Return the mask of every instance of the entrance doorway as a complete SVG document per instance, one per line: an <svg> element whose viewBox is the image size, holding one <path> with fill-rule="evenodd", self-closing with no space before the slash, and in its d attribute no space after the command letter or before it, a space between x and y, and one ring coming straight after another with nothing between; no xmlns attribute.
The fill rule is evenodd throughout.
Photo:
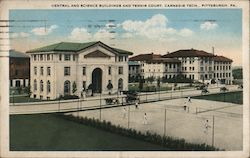
<svg viewBox="0 0 250 158"><path fill-rule="evenodd" d="M102 91L102 70L99 68L95 68L92 73L92 79L93 93L101 93Z"/></svg>

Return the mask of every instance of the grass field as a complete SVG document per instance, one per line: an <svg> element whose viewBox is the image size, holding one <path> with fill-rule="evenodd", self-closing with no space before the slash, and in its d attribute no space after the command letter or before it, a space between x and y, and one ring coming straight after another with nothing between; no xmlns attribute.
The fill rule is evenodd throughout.
<svg viewBox="0 0 250 158"><path fill-rule="evenodd" d="M10 115L10 150L13 151L84 151L91 150L89 151L98 150L98 151L105 150L143 150L169 150L161 146L138 140L104 131L77 123L63 119L52 114L39 114L35 115Z"/></svg>
<svg viewBox="0 0 250 158"><path fill-rule="evenodd" d="M212 100L216 101L227 102L239 104L243 104L243 92L230 92L226 93L214 94L201 96L193 97L193 98L197 99Z"/></svg>

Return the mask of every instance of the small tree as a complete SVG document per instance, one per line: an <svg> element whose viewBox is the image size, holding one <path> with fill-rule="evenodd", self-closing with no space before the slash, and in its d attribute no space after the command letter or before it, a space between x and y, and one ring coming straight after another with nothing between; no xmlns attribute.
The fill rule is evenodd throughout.
<svg viewBox="0 0 250 158"><path fill-rule="evenodd" d="M161 81L160 77L158 78L157 79L157 87L160 88L160 85Z"/></svg>
<svg viewBox="0 0 250 158"><path fill-rule="evenodd" d="M24 93L28 94L29 98L30 96L32 92L31 93L31 89L30 85L24 88Z"/></svg>
<svg viewBox="0 0 250 158"><path fill-rule="evenodd" d="M113 90L113 86L111 82L109 82L107 86L108 91L109 89L109 94L111 94L111 92L110 92L112 88Z"/></svg>
<svg viewBox="0 0 250 158"><path fill-rule="evenodd" d="M72 92L74 95L77 90L77 86L75 81L74 80L72 87Z"/></svg>
<svg viewBox="0 0 250 158"><path fill-rule="evenodd" d="M151 76L147 78L147 81L151 83L151 84L155 81L155 77L153 76Z"/></svg>
<svg viewBox="0 0 250 158"><path fill-rule="evenodd" d="M141 92L143 88L144 83L144 79L141 78L139 82L139 91Z"/></svg>

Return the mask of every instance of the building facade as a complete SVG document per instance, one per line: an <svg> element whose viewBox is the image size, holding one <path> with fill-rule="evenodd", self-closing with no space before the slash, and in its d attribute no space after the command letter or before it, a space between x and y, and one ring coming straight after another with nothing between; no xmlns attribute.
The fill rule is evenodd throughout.
<svg viewBox="0 0 250 158"><path fill-rule="evenodd" d="M191 79L201 82L209 83L213 80L218 83L227 84L232 84L232 79L233 81L232 74L232 60L223 56L218 56L213 53L208 53L204 51L200 50L190 49L186 49L188 50L180 50L170 53L165 54L167 55L163 55L163 57L168 58L172 58L177 59L181 61L181 71L184 76Z"/></svg>
<svg viewBox="0 0 250 158"><path fill-rule="evenodd" d="M200 50L190 49L180 50L170 53L164 55L154 54L153 53L149 54L141 54L130 58L129 60L134 62L138 62L140 66L140 71L141 69L140 75L145 79L153 76L155 78L160 78L164 77L166 79L175 78L178 74L182 74L186 78L187 78L204 83L212 83L212 81L223 84L232 84L233 77L232 76L232 60L223 56L218 56L213 53L208 53L204 51Z"/></svg>
<svg viewBox="0 0 250 158"><path fill-rule="evenodd" d="M140 66L140 75L145 79L152 77L156 78L154 79L161 78L166 77L166 76L171 78L177 76L180 72L180 66L181 62L179 60L171 58L163 58L161 55L157 54L149 53L151 54L141 54L130 58L129 60L131 61L138 62Z"/></svg>
<svg viewBox="0 0 250 158"><path fill-rule="evenodd" d="M60 96L71 95L76 95L81 97L83 91L87 92L91 89L91 93L100 93L104 94L113 93L128 89L128 56L133 54L132 53L124 50L113 48L99 41L100 42L78 43L63 42L31 50L27 52L31 55L31 89L33 98L46 99L55 99ZM107 84L112 84L112 89L108 89Z"/></svg>
<svg viewBox="0 0 250 158"><path fill-rule="evenodd" d="M10 87L26 87L29 85L30 75L30 60L29 56L24 53L14 50L10 50L9 55L9 73L10 83Z"/></svg>

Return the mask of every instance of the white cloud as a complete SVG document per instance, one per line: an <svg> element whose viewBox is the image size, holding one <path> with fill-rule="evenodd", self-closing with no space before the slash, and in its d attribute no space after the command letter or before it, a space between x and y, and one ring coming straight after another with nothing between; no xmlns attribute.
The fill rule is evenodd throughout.
<svg viewBox="0 0 250 158"><path fill-rule="evenodd" d="M11 36L11 38L16 38L20 35L17 33L12 33Z"/></svg>
<svg viewBox="0 0 250 158"><path fill-rule="evenodd" d="M30 34L25 32L21 32L19 33L12 33L11 36L13 38L23 38L31 36L30 35Z"/></svg>
<svg viewBox="0 0 250 158"><path fill-rule="evenodd" d="M95 41L96 40L107 39L115 38L117 34L114 32L112 33L106 29L101 29L99 30L95 33L93 37Z"/></svg>
<svg viewBox="0 0 250 158"><path fill-rule="evenodd" d="M184 37L191 36L193 33L193 31L189 29L185 28L183 29L181 29L179 33L179 35Z"/></svg>
<svg viewBox="0 0 250 158"><path fill-rule="evenodd" d="M30 31L36 35L42 36L50 34L54 29L58 28L58 26L56 25L52 25L49 27L41 27L35 28L32 30Z"/></svg>
<svg viewBox="0 0 250 158"><path fill-rule="evenodd" d="M124 33L120 36L123 38L132 38L133 36L133 34L131 33L126 32L128 33Z"/></svg>
<svg viewBox="0 0 250 158"><path fill-rule="evenodd" d="M86 30L88 29L86 29L82 27L82 28L81 28L78 27L74 28L70 34L69 38L74 41L83 41L90 40L92 39L92 35Z"/></svg>
<svg viewBox="0 0 250 158"><path fill-rule="evenodd" d="M20 32L20 36L23 37L29 37L31 35L28 33L24 32Z"/></svg>
<svg viewBox="0 0 250 158"><path fill-rule="evenodd" d="M131 33L128 35L139 36L137 35L141 36L149 38L147 39L159 40L163 40L167 38L172 38L168 36L174 35L185 36L189 36L193 34L194 33L190 30L186 28L180 30L176 30L175 28L168 27L168 21L167 17L161 14L157 14L144 21L137 21L127 20L120 24L118 26L123 28L126 32L124 33L122 37L125 38L127 37L127 33Z"/></svg>
<svg viewBox="0 0 250 158"><path fill-rule="evenodd" d="M205 22L200 25L200 29L203 30L209 30L216 29L218 26L218 24L213 22L207 21Z"/></svg>

